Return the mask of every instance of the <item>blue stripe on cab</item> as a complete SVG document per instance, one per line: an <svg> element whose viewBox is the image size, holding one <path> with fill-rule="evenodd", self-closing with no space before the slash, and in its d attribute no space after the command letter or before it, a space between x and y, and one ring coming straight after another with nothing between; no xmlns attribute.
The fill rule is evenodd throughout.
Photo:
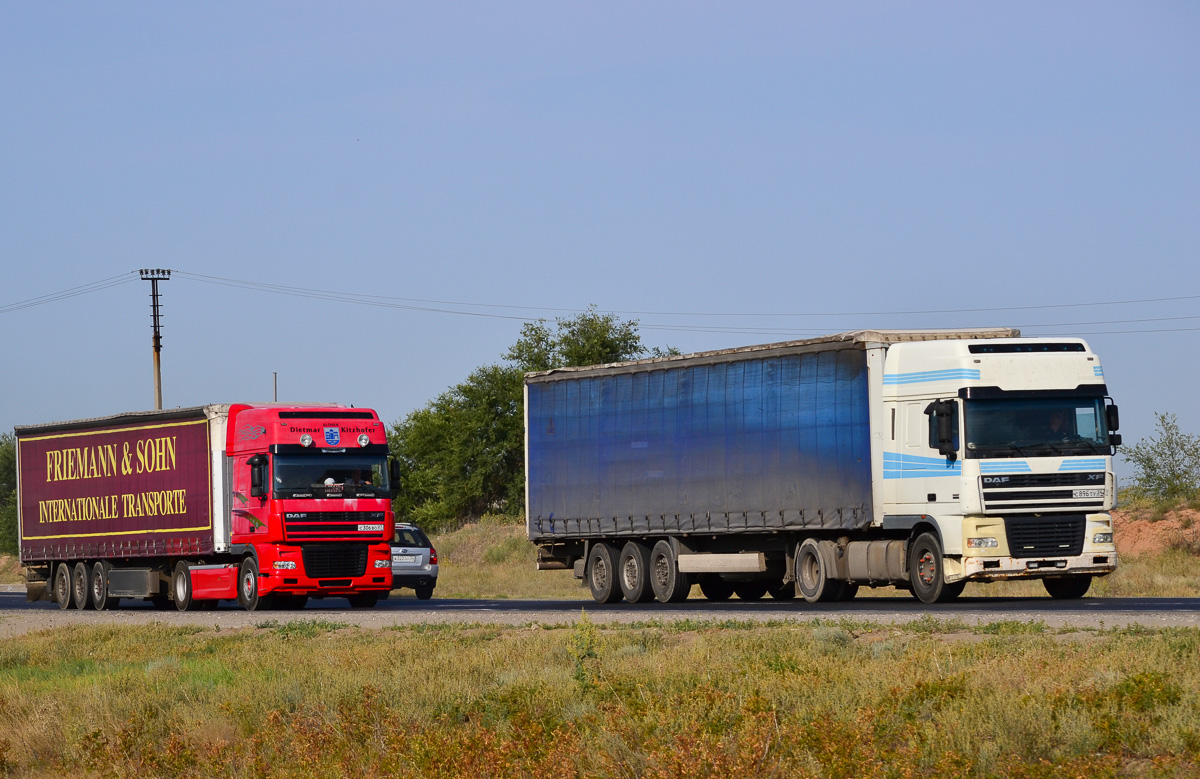
<svg viewBox="0 0 1200 779"><path fill-rule="evenodd" d="M980 474L987 475L1014 473L1024 473L1031 472L1030 466L1027 462L1018 460L1002 460L991 462L984 462L980 463Z"/></svg>
<svg viewBox="0 0 1200 779"><path fill-rule="evenodd" d="M1094 458L1092 459L1085 459L1065 460L1060 466L1059 471L1080 471L1101 469L1102 470L1106 468L1106 461L1102 458Z"/></svg>
<svg viewBox="0 0 1200 779"><path fill-rule="evenodd" d="M957 461L951 462L944 458L935 458L895 453L884 451L884 479L930 477L961 476L961 462Z"/></svg>
<svg viewBox="0 0 1200 779"><path fill-rule="evenodd" d="M883 385L897 385L954 380L980 380L980 369L946 369L944 370L890 374L884 374L883 379Z"/></svg>

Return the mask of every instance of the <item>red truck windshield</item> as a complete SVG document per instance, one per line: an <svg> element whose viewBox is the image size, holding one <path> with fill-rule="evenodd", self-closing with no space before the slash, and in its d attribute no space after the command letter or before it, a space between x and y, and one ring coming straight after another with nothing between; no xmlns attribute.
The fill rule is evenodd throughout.
<svg viewBox="0 0 1200 779"><path fill-rule="evenodd" d="M276 498L373 498L390 496L386 457L377 455L320 454L309 456L278 455L274 461L274 494Z"/></svg>

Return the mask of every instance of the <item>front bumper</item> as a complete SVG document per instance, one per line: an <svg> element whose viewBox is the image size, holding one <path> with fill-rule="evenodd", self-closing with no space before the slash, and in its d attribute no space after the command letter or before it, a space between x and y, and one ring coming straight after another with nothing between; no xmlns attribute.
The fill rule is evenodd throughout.
<svg viewBox="0 0 1200 779"><path fill-rule="evenodd" d="M305 567L301 548L297 546L279 546L265 549L259 547L259 587L262 594L274 593L319 596L342 596L367 592L388 593L392 588L392 574L390 566L390 546L385 543L369 545L367 552L366 567L362 575L332 573L327 576L310 576ZM294 568L275 568L276 561L294 564ZM377 560L387 561L387 567L376 567Z"/></svg>
<svg viewBox="0 0 1200 779"><path fill-rule="evenodd" d="M970 556L962 559L960 572L951 570L954 566L947 566L947 582L964 580L985 581L1019 579L1036 579L1067 575L1105 575L1117 570L1117 553L1113 551L1099 552L1088 552L1077 556L1033 558L991 557Z"/></svg>

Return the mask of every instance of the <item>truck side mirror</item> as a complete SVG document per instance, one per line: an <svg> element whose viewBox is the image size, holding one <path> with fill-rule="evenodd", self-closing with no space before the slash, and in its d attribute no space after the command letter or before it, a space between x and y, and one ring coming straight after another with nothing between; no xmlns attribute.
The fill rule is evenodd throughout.
<svg viewBox="0 0 1200 779"><path fill-rule="evenodd" d="M263 455L259 454L252 457L247 461L251 469L251 484L250 493L251 497L265 497L266 492L264 486L265 467L267 460Z"/></svg>
<svg viewBox="0 0 1200 779"><path fill-rule="evenodd" d="M936 427L937 448L938 452L952 461L957 460L957 445L954 439L957 417L957 401L953 400L933 401L925 408L925 414L933 416Z"/></svg>
<svg viewBox="0 0 1200 779"><path fill-rule="evenodd" d="M389 479L391 487L391 497L395 498L399 491L400 481L400 465L398 460L394 458L390 458L388 463L389 473Z"/></svg>
<svg viewBox="0 0 1200 779"><path fill-rule="evenodd" d="M1118 407L1114 404L1106 407L1106 418L1108 430L1114 432L1119 429L1119 414Z"/></svg>

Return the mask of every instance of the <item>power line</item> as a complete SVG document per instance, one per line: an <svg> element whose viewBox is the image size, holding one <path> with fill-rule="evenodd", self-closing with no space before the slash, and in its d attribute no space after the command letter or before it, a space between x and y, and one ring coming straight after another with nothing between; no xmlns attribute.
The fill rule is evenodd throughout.
<svg viewBox="0 0 1200 779"><path fill-rule="evenodd" d="M91 293L122 285L137 280L136 271L132 271L103 279L93 282L2 306L0 306L0 315L40 305Z"/></svg>

